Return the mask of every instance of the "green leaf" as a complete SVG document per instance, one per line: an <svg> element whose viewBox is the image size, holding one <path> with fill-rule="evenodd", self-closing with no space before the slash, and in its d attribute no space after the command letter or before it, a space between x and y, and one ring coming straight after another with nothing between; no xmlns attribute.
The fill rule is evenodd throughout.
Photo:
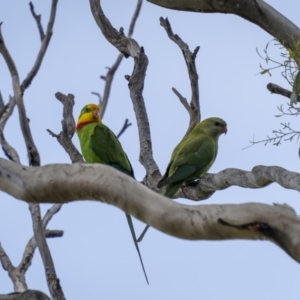
<svg viewBox="0 0 300 300"><path fill-rule="evenodd" d="M262 71L261 70L260 74L263 75L269 72L269 69L266 69Z"/></svg>
<svg viewBox="0 0 300 300"><path fill-rule="evenodd" d="M290 98L290 105L296 104L297 102L297 94L294 92L293 92Z"/></svg>

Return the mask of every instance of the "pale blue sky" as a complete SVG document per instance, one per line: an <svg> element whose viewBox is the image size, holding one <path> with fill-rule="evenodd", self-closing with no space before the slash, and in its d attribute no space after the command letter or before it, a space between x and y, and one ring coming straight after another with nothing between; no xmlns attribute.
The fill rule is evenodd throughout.
<svg viewBox="0 0 300 300"><path fill-rule="evenodd" d="M49 224L48 228L64 230L64 237L48 240L58 276L67 299L207 299L299 299L299 265L280 249L269 242L245 241L221 241L213 242L180 240L151 229L140 246L150 285L146 284L123 212L105 204L84 201L65 205ZM220 137L218 157L210 172L214 173L230 167L250 170L257 165L276 165L298 173L300 166L298 154L299 142L287 142L279 147L258 145L242 151L255 134L256 139L263 139L287 120L297 130L296 119L290 117L274 118L278 111L276 106L287 103L288 99L270 93L265 86L269 81L290 88L277 71L271 77L258 75L260 59L255 49L262 49L272 37L255 25L235 16L216 14L202 14L172 11L144 2L133 37L144 47L149 60L144 92L150 123L155 158L163 174L172 151L187 129L189 116L171 90L173 86L189 99L190 90L186 67L180 50L168 37L159 23L159 16L168 17L174 30L192 49L201 46L197 59L202 117L219 116L228 122L228 134ZM103 92L104 83L100 78L114 62L118 54L117 50L104 39L91 14L88 1L59 1L53 37L38 75L25 93L24 99L33 135L41 155L42 164L71 162L62 147L46 131L47 127L58 133L61 129L62 105L53 97L57 91L74 94L76 103L74 113L76 119L84 104L98 101L91 91ZM38 32L26 1L0 1L0 19L5 40L18 69L22 80L31 68L40 45ZM124 75L132 73L133 62L130 58L123 61L115 77L108 107L103 121L117 134L127 117L133 124L120 139L132 163L137 179L142 179L145 172L138 160L139 146L136 121ZM0 228L0 241L15 265L19 263L25 246L32 233L31 219L27 204L1 193ZM269 204L286 202L300 212L299 192L284 189L275 183L266 188L254 190L233 187L214 194L208 201L197 203L181 200L177 201L192 204L260 202ZM104 11L115 27L124 27L126 33L136 2L133 0L102 0ZM49 295L40 256L37 250L27 276L28 288L41 290ZM27 164L27 156L15 111L5 130L6 139L18 150L23 164ZM299 5L292 1L266 1L297 24L299 17ZM0 88L5 102L12 93L11 81L6 65L0 58ZM51 2L34 1L36 12L41 13L44 27L47 23ZM0 293L13 292L13 286L6 272L0 268ZM144 224L134 220L137 233L142 231ZM279 59L279 51L275 47L271 52ZM78 139L74 135L73 142L79 147ZM43 213L50 205L42 205Z"/></svg>

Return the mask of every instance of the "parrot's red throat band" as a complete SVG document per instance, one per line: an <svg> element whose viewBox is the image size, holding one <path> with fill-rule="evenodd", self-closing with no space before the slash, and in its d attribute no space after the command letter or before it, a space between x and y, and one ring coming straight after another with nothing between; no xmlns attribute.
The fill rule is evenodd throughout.
<svg viewBox="0 0 300 300"><path fill-rule="evenodd" d="M88 124L97 122L98 123L99 121L95 119L89 121L78 123L77 123L76 127L76 131L78 131L83 127Z"/></svg>

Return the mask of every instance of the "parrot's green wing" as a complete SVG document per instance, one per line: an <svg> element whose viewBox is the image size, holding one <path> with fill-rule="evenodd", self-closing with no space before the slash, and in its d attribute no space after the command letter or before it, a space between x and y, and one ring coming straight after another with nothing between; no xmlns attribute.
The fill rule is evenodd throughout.
<svg viewBox="0 0 300 300"><path fill-rule="evenodd" d="M162 187L169 184L179 182L190 181L194 179L203 175L207 171L214 161L217 153L217 144L214 139L206 135L202 135L198 136L194 136L188 139L186 139L179 149L178 148L176 154L173 158L169 164L165 174L160 181L157 186Z"/></svg>
<svg viewBox="0 0 300 300"><path fill-rule="evenodd" d="M128 158L121 145L119 141L112 131L106 126L104 124L98 123L94 128L94 130L90 138L90 147L95 153L99 157L100 157L104 164L107 164L132 177L134 177L133 169Z"/></svg>
<svg viewBox="0 0 300 300"><path fill-rule="evenodd" d="M89 163L100 163L109 165L122 172L134 178L134 173L130 162L119 141L112 131L108 127L101 123L92 123L83 127L78 133L84 158ZM125 214L131 233L143 270L147 283L149 284L147 276L142 259L137 241L135 232L131 216L127 214Z"/></svg>
<svg viewBox="0 0 300 300"><path fill-rule="evenodd" d="M169 163L165 173L157 185L158 189L167 186L163 194L167 197L172 198L178 190L182 184L190 182L200 177L207 172L215 160L218 149L218 138L223 133L227 133L227 125L225 121L216 117L209 118L197 124L189 134L181 140L181 141L174 149ZM149 227L148 224L137 241L140 243Z"/></svg>

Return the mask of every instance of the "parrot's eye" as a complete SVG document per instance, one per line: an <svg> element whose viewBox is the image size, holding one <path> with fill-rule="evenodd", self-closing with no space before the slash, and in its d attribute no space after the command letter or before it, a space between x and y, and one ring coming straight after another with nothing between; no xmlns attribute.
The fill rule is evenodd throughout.
<svg viewBox="0 0 300 300"><path fill-rule="evenodd" d="M215 122L214 125L219 126L220 126L220 123L219 122Z"/></svg>

